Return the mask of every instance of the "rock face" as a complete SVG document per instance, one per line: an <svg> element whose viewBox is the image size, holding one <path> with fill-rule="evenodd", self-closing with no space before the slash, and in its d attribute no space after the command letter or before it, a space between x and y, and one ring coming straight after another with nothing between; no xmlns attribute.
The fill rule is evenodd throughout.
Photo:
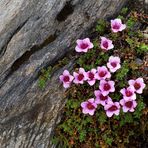
<svg viewBox="0 0 148 148"><path fill-rule="evenodd" d="M38 86L38 81L39 73L41 69L50 65L54 66L65 54L73 50L73 46L77 38L85 36L88 30L98 18L104 18L109 17L119 11L121 7L125 4L126 0L51 0L1 0L0 3L0 75L0 148L50 148L50 137L55 125L59 113L65 103L64 94L64 89L60 86L58 78L63 69L58 69L53 75L45 89L41 90ZM72 66L72 62L68 63L67 68Z"/></svg>

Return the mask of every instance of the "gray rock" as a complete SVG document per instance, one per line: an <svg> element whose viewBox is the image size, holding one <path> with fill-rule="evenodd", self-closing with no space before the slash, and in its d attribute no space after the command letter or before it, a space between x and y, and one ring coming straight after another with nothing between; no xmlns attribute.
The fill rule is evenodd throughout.
<svg viewBox="0 0 148 148"><path fill-rule="evenodd" d="M119 11L121 7L125 4L126 0L50 0L1 0L0 3L0 75L0 148L50 148L50 137L57 121L57 118L61 111L65 103L64 95L65 89L63 89L59 82L59 76L65 68L72 68L73 62L72 60L66 67L56 70L51 79L44 90L41 90L38 86L39 71L40 72L42 68L52 65L53 66L66 54L74 50L74 45L77 38L84 37L90 32L86 31L96 22L98 18L104 18L112 16Z"/></svg>
<svg viewBox="0 0 148 148"><path fill-rule="evenodd" d="M142 65L143 63L143 62L140 58L136 58L136 61L135 61L137 65Z"/></svg>

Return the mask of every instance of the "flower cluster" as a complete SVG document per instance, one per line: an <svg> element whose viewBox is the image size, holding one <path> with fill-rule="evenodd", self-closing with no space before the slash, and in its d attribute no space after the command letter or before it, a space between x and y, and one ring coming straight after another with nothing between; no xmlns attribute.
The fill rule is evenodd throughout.
<svg viewBox="0 0 148 148"><path fill-rule="evenodd" d="M111 118L114 114L119 115L121 107L123 111L124 112L133 112L136 106L137 106L136 99L136 93L141 94L145 86L143 79L144 78L138 78L135 80L130 80L128 81L129 87L121 89L120 92L123 96L121 100L118 102L114 102L110 96L109 97L110 93L116 92L115 91L115 82L111 80L111 73L113 73L117 71L117 70L121 68L120 59L119 57L115 56L110 56L106 65L100 66L96 68L94 68L89 71L85 71L85 69L83 68L79 68L77 72L73 72L73 75L70 74L68 70L64 70L63 74L60 76L60 80L63 84L64 88L68 88L73 83L77 85L79 84L83 84L86 82L91 86L92 86L97 82L95 81L99 81L99 90L95 90L94 93L95 98L91 98L86 101L81 103L82 111L85 114L94 115L98 105L102 105L103 106L107 116ZM82 52L86 53L87 52L95 46L93 44L88 37L84 39L78 39L76 43L77 43L75 50L78 52ZM126 25L122 23L120 19L113 19L115 20L111 20L111 30L115 33L124 30L126 27ZM114 48L113 42L105 37L101 37L101 39L100 46L102 50L106 51L110 50Z"/></svg>
<svg viewBox="0 0 148 148"><path fill-rule="evenodd" d="M88 101L81 103L81 104L82 109L84 114L88 114L93 115L95 111L97 105L98 107L99 103L100 105L104 106L104 110L106 111L106 115L109 117L113 116L115 113L115 115L119 115L120 109L122 106L123 112L134 112L136 105L137 107L136 97L136 93L140 92L140 94L141 94L145 86L143 79L144 78L139 78L135 80L129 80L129 87L121 89L120 93L121 92L123 96L123 100L122 98L119 102L113 102L113 100L109 97L109 93L112 92L116 91L115 90L114 83L115 85L114 81L110 81L102 80L101 79L99 89L101 90L96 90L94 91L95 99L93 97L93 100L92 105L90 101L89 104L95 107L93 107L93 111L92 113L92 108L88 108L88 106L86 106L82 105L84 103L86 104ZM131 83L132 81L132 85ZM136 87L137 86L139 87Z"/></svg>
<svg viewBox="0 0 148 148"><path fill-rule="evenodd" d="M105 81L106 79L110 79L111 77L111 72L115 71L121 67L120 62L113 67L114 68L109 68L109 69L105 66L98 66L97 69L94 68L89 71L86 72L84 69L85 68L78 68L80 69L76 72L73 72L73 75L70 74L68 70L64 70L63 74L60 76L60 80L63 84L64 88L69 88L72 83L72 82L76 84L84 84L85 80L90 86L94 85L97 80L101 81L100 82L100 86L99 87L103 92L103 94L108 94L110 92L114 92L113 85L114 87L114 82L112 81ZM113 57L113 56L109 58L119 58L120 61L120 58L118 57ZM111 65L112 63L109 61L107 64ZM116 63L116 61L113 62Z"/></svg>

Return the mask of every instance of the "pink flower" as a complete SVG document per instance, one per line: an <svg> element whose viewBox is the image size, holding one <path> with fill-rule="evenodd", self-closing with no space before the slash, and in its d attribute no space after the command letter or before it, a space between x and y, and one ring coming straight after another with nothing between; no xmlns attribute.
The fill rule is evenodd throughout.
<svg viewBox="0 0 148 148"><path fill-rule="evenodd" d="M97 80L101 80L106 79L111 77L111 75L107 68L105 67L107 66L102 66L97 68L97 74L96 72L95 77Z"/></svg>
<svg viewBox="0 0 148 148"><path fill-rule="evenodd" d="M121 19L117 18L118 19L111 20L111 28L114 33L124 30L126 27L126 26L124 23L123 25Z"/></svg>
<svg viewBox="0 0 148 148"><path fill-rule="evenodd" d="M100 82L99 89L101 90L102 94L102 95L107 96L110 92L114 92L115 90L115 86L114 88L115 82L113 81L109 81L101 80Z"/></svg>
<svg viewBox="0 0 148 148"><path fill-rule="evenodd" d="M68 70L64 70L63 74L61 76L60 74L60 78L59 76L61 82L63 83L63 87L66 88L70 87L72 81L74 77L71 75L70 74Z"/></svg>
<svg viewBox="0 0 148 148"><path fill-rule="evenodd" d="M134 92L135 90L133 86L129 86L128 88L124 88L119 91L122 93L124 99L128 100L130 98L134 100L136 99L136 94Z"/></svg>
<svg viewBox="0 0 148 148"><path fill-rule="evenodd" d="M109 68L112 73L113 73L117 70L121 68L120 62L120 58L118 57L110 56L109 58L109 62L107 64L108 69Z"/></svg>
<svg viewBox="0 0 148 148"><path fill-rule="evenodd" d="M94 93L96 97L96 101L95 99L96 104L100 104L104 106L108 101L112 101L112 99L108 96L104 96L101 92L100 90L95 90Z"/></svg>
<svg viewBox="0 0 148 148"><path fill-rule="evenodd" d="M120 104L122 105L123 112L129 112L127 111L131 112L134 112L134 109L137 105L136 101L130 98L127 100L124 99L120 100Z"/></svg>
<svg viewBox="0 0 148 148"><path fill-rule="evenodd" d="M105 112L106 110L106 114L108 117L112 117L114 115L112 114L119 115L120 110L120 106L119 102L116 102L108 101L106 105L104 107Z"/></svg>
<svg viewBox="0 0 148 148"><path fill-rule="evenodd" d="M106 50L106 51L114 48L114 45L113 45L111 40L110 40L105 37L101 37L101 45L100 45L102 49Z"/></svg>
<svg viewBox="0 0 148 148"><path fill-rule="evenodd" d="M95 77L96 71L96 69L91 69L91 70L87 72L87 82L88 82L90 86L94 85L96 81Z"/></svg>
<svg viewBox="0 0 148 148"><path fill-rule="evenodd" d="M93 44L94 43L91 43L89 38L86 38L81 40L79 39L76 41L77 45L75 48L76 52L88 52L88 50L94 47Z"/></svg>
<svg viewBox="0 0 148 148"><path fill-rule="evenodd" d="M84 102L81 103L82 111L84 114L94 115L94 113L97 107L97 103L96 105L94 98L89 99L88 101Z"/></svg>
<svg viewBox="0 0 148 148"><path fill-rule="evenodd" d="M79 69L78 73L74 72L73 73L74 78L73 82L76 84L83 84L86 79L87 79L87 75L84 69L83 68L79 68Z"/></svg>
<svg viewBox="0 0 148 148"><path fill-rule="evenodd" d="M144 82L143 78L138 78L135 80L130 80L128 81L129 85L134 87L136 93L141 94L142 94L143 90L145 87L146 86Z"/></svg>

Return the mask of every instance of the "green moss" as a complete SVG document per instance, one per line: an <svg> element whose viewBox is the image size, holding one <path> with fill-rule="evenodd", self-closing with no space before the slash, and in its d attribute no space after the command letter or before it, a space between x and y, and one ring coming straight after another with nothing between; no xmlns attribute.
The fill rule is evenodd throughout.
<svg viewBox="0 0 148 148"><path fill-rule="evenodd" d="M50 80L51 77L52 67L48 67L47 69L42 69L41 74L38 81L38 84L41 89L45 88L47 81Z"/></svg>
<svg viewBox="0 0 148 148"><path fill-rule="evenodd" d="M98 21L96 26L96 30L100 35L103 34L104 34L106 27L106 21L101 19L99 20Z"/></svg>

